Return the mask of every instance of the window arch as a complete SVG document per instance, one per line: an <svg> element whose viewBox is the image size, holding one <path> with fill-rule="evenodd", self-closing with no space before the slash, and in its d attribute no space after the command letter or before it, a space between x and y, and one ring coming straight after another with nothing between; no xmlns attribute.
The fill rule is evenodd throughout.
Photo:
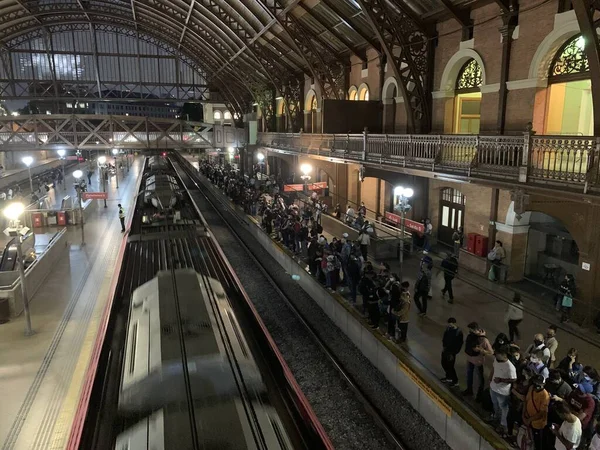
<svg viewBox="0 0 600 450"><path fill-rule="evenodd" d="M359 87L358 92L358 100L363 101L368 101L369 99L369 89L367 85L363 84Z"/></svg>
<svg viewBox="0 0 600 450"><path fill-rule="evenodd" d="M222 115L220 111L214 111L213 118L215 120L220 120L222 119Z"/></svg>
<svg viewBox="0 0 600 450"><path fill-rule="evenodd" d="M591 90L591 81L589 69L589 62L585 53L585 41L581 35L575 35L566 41L553 56L548 73L548 85L545 108L538 110L537 114L543 114L544 128L544 134L559 135L593 135L593 100ZM577 164L573 156L567 155L556 164Z"/></svg>
<svg viewBox="0 0 600 450"><path fill-rule="evenodd" d="M353 85L354 86L351 86L348 92L348 96L349 100L354 101L358 100L358 91L357 87Z"/></svg>
<svg viewBox="0 0 600 450"><path fill-rule="evenodd" d="M223 116L225 120L231 120L232 118L232 116L230 112L229 111L225 111Z"/></svg>
<svg viewBox="0 0 600 450"><path fill-rule="evenodd" d="M318 109L318 105L316 96L313 96L310 103L312 112L313 111L316 111Z"/></svg>
<svg viewBox="0 0 600 450"><path fill-rule="evenodd" d="M474 92L479 91L483 81L483 76L481 67L475 59L469 59L462 67L459 72L456 82L456 91L463 92Z"/></svg>
<svg viewBox="0 0 600 450"><path fill-rule="evenodd" d="M583 36L577 35L568 41L558 50L553 59L550 68L548 78L548 83L553 83L586 79L590 77L589 72L589 62L585 52L585 42Z"/></svg>

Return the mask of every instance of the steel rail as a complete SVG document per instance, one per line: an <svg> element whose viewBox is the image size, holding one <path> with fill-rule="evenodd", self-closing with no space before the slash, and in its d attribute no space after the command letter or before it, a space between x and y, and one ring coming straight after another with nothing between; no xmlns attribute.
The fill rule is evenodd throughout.
<svg viewBox="0 0 600 450"><path fill-rule="evenodd" d="M319 336L315 329L308 322L286 293L281 288L240 236L233 225L223 215L221 208L227 209L241 225L249 225L238 218L237 212L227 203L212 200L206 193L206 189L201 187L195 179L196 173L191 170L188 162L179 155L183 167L193 184L193 189L203 196L222 220L235 238L261 272L307 331L350 388L385 434L389 441L400 450L408 450L401 440L396 434L374 404L357 384L351 375L346 371L325 342ZM190 196L193 196L188 187L184 185ZM222 207L217 207L216 202Z"/></svg>

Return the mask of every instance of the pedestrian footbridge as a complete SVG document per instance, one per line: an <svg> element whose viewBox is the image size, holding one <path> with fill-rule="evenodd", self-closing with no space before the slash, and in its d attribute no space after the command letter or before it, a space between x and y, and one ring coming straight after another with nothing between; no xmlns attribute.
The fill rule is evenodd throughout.
<svg viewBox="0 0 600 450"><path fill-rule="evenodd" d="M102 150L116 148L139 149L208 148L240 147L246 143L244 130L226 126L181 120L135 116L93 115L43 115L9 116L0 117L0 151L24 151L47 150Z"/></svg>

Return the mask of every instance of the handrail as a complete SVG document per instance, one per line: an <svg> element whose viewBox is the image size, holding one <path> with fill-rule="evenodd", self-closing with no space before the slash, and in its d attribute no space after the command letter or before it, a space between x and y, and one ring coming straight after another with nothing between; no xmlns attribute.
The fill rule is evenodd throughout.
<svg viewBox="0 0 600 450"><path fill-rule="evenodd" d="M366 131L361 134L264 133L259 133L257 144L276 150L292 151L303 154L339 158L364 163L405 167L484 178L497 178L514 182L554 184L564 186L565 182L582 188L585 194L589 188L600 186L600 137L556 135L536 135L532 130L526 130L520 135L419 135L371 134Z"/></svg>
<svg viewBox="0 0 600 450"><path fill-rule="evenodd" d="M66 228L63 228L55 234L50 240L46 248L43 253L30 264L25 270L25 276L27 276L30 271L47 255L49 249L53 247L62 235L66 233ZM17 287L20 283L20 278L16 277L18 278L10 285L0 285L0 290L11 290ZM18 271L8 271L13 272L18 273Z"/></svg>

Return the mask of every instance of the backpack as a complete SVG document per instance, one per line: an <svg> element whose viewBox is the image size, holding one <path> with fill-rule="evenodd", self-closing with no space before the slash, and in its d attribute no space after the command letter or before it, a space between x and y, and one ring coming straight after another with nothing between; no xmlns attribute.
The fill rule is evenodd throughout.
<svg viewBox="0 0 600 450"><path fill-rule="evenodd" d="M476 335L472 333L469 333L465 341L465 353L469 356L475 357L480 355L479 351L474 350L474 347L478 346L479 342L480 336Z"/></svg>
<svg viewBox="0 0 600 450"><path fill-rule="evenodd" d="M317 224L316 230L317 228L317 233L320 234L323 232L323 228L321 224Z"/></svg>

